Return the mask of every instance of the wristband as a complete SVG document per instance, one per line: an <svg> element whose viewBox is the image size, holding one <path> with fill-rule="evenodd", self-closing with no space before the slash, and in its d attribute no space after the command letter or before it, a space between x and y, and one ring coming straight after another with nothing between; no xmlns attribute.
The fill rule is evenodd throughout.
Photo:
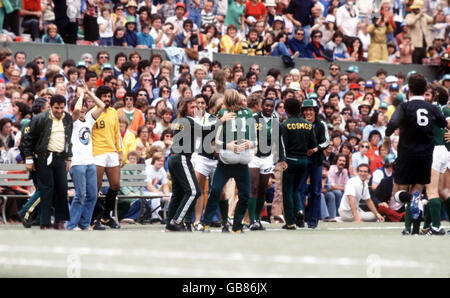
<svg viewBox="0 0 450 298"><path fill-rule="evenodd" d="M34 164L33 160L31 159L26 159L26 162L24 163L29 164Z"/></svg>

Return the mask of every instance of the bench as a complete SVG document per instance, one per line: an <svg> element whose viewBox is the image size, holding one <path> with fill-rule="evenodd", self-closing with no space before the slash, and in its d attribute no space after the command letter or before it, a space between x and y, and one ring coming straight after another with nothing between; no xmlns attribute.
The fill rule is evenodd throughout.
<svg viewBox="0 0 450 298"><path fill-rule="evenodd" d="M128 174L121 174L121 186L128 187L140 187L141 189L140 194L128 196L124 195L117 195L115 203L114 214L117 218L117 213L118 201L121 199L132 199L136 198L142 201L138 218L138 222L141 222L144 215L145 206L149 207L150 211L154 212L146 199L163 198L163 210L166 214L170 195L161 196L157 195L144 195L143 190L147 185L145 174L132 175ZM8 187L15 186L30 187L34 186L33 182L29 178L29 173L11 174L5 172L9 171L22 172L27 170L24 164L0 164L0 187ZM13 199L27 199L31 196L26 195L8 194L0 194L0 198L3 198L2 209L2 221L7 224L6 215L6 205L8 200ZM145 165L141 164L133 165L127 164L121 169L122 171L133 170L137 170L141 173L145 172ZM68 189L74 188L73 182L69 173L68 176ZM109 187L109 183L107 180L106 175L104 175L104 181L101 187ZM99 196L99 198L104 198L104 194L103 196Z"/></svg>

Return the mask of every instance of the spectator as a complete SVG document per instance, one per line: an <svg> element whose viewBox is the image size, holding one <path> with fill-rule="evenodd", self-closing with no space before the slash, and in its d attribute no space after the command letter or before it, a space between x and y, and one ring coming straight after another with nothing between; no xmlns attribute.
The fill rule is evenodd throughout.
<svg viewBox="0 0 450 298"><path fill-rule="evenodd" d="M307 48L307 44L305 43L306 39L304 38L305 34L305 30L301 28L297 28L295 31L294 37L290 39L289 38L288 44L291 51L294 54L298 52L300 58L311 58L311 54ZM294 81L296 81L295 78Z"/></svg>
<svg viewBox="0 0 450 298"><path fill-rule="evenodd" d="M325 49L321 43L322 33L318 30L314 30L311 32L312 40L308 45L307 48L310 53L312 53L312 57L315 59L323 59L321 60L328 58L325 53Z"/></svg>
<svg viewBox="0 0 450 298"><path fill-rule="evenodd" d="M365 140L363 140L359 142L358 149L359 151L353 154L352 155L352 161L353 173L350 173L354 176L357 176L358 174L357 170L358 166L362 164L366 164L369 165L369 159L366 155L370 147L370 143Z"/></svg>
<svg viewBox="0 0 450 298"><path fill-rule="evenodd" d="M349 178L349 174L346 166L348 163L347 156L341 153L335 156L336 161L335 164L331 165L328 174L328 181L329 191L325 194L325 198L329 215L328 221L335 221L338 215L337 211L340 205L343 194L347 183Z"/></svg>
<svg viewBox="0 0 450 298"><path fill-rule="evenodd" d="M31 31L31 37L33 41L36 41L40 36L39 32L42 28L42 13L40 1L24 0L23 3L23 8L20 12L20 16L24 16L22 23L22 27ZM16 34L17 36L20 34Z"/></svg>
<svg viewBox="0 0 450 298"><path fill-rule="evenodd" d="M124 46L129 47L136 47L137 43L136 23L136 18L133 16L128 16L126 19L126 26L125 39Z"/></svg>
<svg viewBox="0 0 450 298"><path fill-rule="evenodd" d="M164 18L162 19L166 20L170 17L175 15L176 6L175 4L175 0L168 0L164 3L163 3L159 11L159 14ZM179 3L178 1L177 5Z"/></svg>
<svg viewBox="0 0 450 298"><path fill-rule="evenodd" d="M199 49L199 42L198 29L197 31L193 31L193 24L192 20L188 19L183 22L183 29L176 36L174 41L177 47L183 48L187 48L197 50Z"/></svg>
<svg viewBox="0 0 450 298"><path fill-rule="evenodd" d="M344 42L343 43L344 38L344 34L340 31L336 31L333 36L331 41L330 41L326 44L325 48L330 54L333 60L344 61L350 61L351 59L350 55Z"/></svg>
<svg viewBox="0 0 450 298"><path fill-rule="evenodd" d="M246 23L248 27L252 27L256 25L256 22L261 20L265 23L267 23L267 12L266 8L264 4L258 0L250 0L246 2L245 3L245 23Z"/></svg>
<svg viewBox="0 0 450 298"><path fill-rule="evenodd" d="M151 34L150 33L150 27L151 27L149 23L143 23L141 26L142 31L137 33L137 43L136 47L139 48L152 48L154 44L154 40Z"/></svg>
<svg viewBox="0 0 450 298"><path fill-rule="evenodd" d="M369 174L369 166L366 164L360 164L357 169L357 176L349 179L345 187L345 190L339 209L340 220L353 222L376 221L384 222L384 218L377 210L369 194L369 188L366 181L367 181ZM366 204L370 210L370 212L363 211L359 206L361 199L367 202Z"/></svg>
<svg viewBox="0 0 450 298"><path fill-rule="evenodd" d="M309 44L311 26L313 25L313 21L311 13L314 6L314 0L291 0L286 10L287 14L287 18L292 21L296 28L301 27L304 29L304 39L305 44Z"/></svg>
<svg viewBox="0 0 450 298"><path fill-rule="evenodd" d="M434 19L422 11L423 6L423 2L416 0L410 7L412 12L407 15L406 16L405 20L409 35L411 36L412 43L414 46L414 50L412 54L412 62L415 64L422 64L422 59L426 57L426 51L427 45L432 45L432 38L429 29L428 24L432 24L433 20Z"/></svg>
<svg viewBox="0 0 450 298"><path fill-rule="evenodd" d="M126 21L127 17L124 12L124 8L123 4L119 2L120 3L115 4L114 9L113 8L114 13L111 14L112 19L113 19L114 28L123 27L126 25Z"/></svg>
<svg viewBox="0 0 450 298"><path fill-rule="evenodd" d="M262 49L263 43L258 41L258 33L256 29L252 28L251 28L248 33L247 38L242 41L242 54L248 55L251 56L258 56L263 55L263 53Z"/></svg>
<svg viewBox="0 0 450 298"><path fill-rule="evenodd" d="M386 43L387 39L386 35L393 32L393 29L390 23L385 21L380 14L376 14L373 19L373 24L369 25L368 30L371 36L371 43L368 50L368 62L388 62L388 52Z"/></svg>
<svg viewBox="0 0 450 298"><path fill-rule="evenodd" d="M88 0L86 1L85 2L86 6L85 6L83 22L84 34L84 39L87 41L93 42L97 42L99 39L99 27L97 22L98 14L98 7L96 3L92 0Z"/></svg>
<svg viewBox="0 0 450 298"><path fill-rule="evenodd" d="M175 38L174 27L172 23L167 23L162 27L163 21L161 16L157 14L152 15L152 27L150 33L152 36L156 45L156 47L160 49L172 46L174 38Z"/></svg>
<svg viewBox="0 0 450 298"><path fill-rule="evenodd" d="M57 32L57 26L53 24L49 24L47 27L46 32L42 38L42 43L47 43L64 44L64 42L62 38Z"/></svg>
<svg viewBox="0 0 450 298"><path fill-rule="evenodd" d="M336 13L336 23L338 30L344 34L344 41L346 44L350 44L350 42L353 38L357 37L357 30L360 25L359 24L360 20L359 15L359 11L357 7L352 0L346 0L345 4L339 7Z"/></svg>
<svg viewBox="0 0 450 298"><path fill-rule="evenodd" d="M184 17L186 10L185 4L181 2L178 2L175 6L175 15L170 16L172 17L166 18L165 24L170 23L174 25L174 32L175 34L179 34L183 32L184 28L184 21L188 18ZM193 24L192 19L191 21L192 26L191 28L192 30Z"/></svg>
<svg viewBox="0 0 450 298"><path fill-rule="evenodd" d="M103 46L112 46L113 44L113 38L115 26L114 25L114 21L111 15L111 10L109 6L110 5L103 5L101 9L101 15L98 17L97 22L99 27L100 45Z"/></svg>

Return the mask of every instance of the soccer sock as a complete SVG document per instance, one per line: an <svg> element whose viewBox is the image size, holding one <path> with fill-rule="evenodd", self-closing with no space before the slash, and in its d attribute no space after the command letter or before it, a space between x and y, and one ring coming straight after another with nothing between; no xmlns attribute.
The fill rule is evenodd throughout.
<svg viewBox="0 0 450 298"><path fill-rule="evenodd" d="M114 208L115 205L115 201L118 191L113 189L109 188L107 193L105 197L105 210L103 216L103 218L108 218L110 217L110 213Z"/></svg>
<svg viewBox="0 0 450 298"><path fill-rule="evenodd" d="M412 219L411 208L410 203L409 201L406 205L405 210L405 217L404 215L405 223L405 230L406 230L410 233L411 233L411 229Z"/></svg>
<svg viewBox="0 0 450 298"><path fill-rule="evenodd" d="M428 203L424 210L425 214L424 223L423 228L426 229L430 228L431 224L431 218L430 207L429 203Z"/></svg>
<svg viewBox="0 0 450 298"><path fill-rule="evenodd" d="M254 197L250 197L248 200L248 209L249 219L251 220L255 220L257 219L256 215L257 205L257 201L258 199Z"/></svg>
<svg viewBox="0 0 450 298"><path fill-rule="evenodd" d="M257 198L256 207L255 218L256 220L260 219L260 217L262 210L264 207L265 199L263 198Z"/></svg>
<svg viewBox="0 0 450 298"><path fill-rule="evenodd" d="M441 206L441 202L439 198L434 198L430 200L429 200L428 204L431 218L432 226L436 228L439 228L440 226L440 220Z"/></svg>
<svg viewBox="0 0 450 298"><path fill-rule="evenodd" d="M225 226L227 225L228 217L228 209L229 207L228 200L221 200L219 201L221 217L222 221L222 225Z"/></svg>

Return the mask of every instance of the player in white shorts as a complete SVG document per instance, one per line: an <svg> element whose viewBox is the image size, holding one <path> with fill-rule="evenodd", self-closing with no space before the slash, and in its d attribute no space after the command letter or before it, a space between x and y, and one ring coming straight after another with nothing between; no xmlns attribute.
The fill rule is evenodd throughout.
<svg viewBox="0 0 450 298"><path fill-rule="evenodd" d="M260 214L264 206L265 198L265 194L269 180L275 169L273 157L271 150L272 145L271 140L273 127L272 125L277 119L272 116L274 109L275 101L269 98L265 98L262 102L262 111L254 114L253 116L255 120L258 146L257 145L256 153L249 165L251 180L251 194L249 200L248 208L250 223L250 230L265 230L260 221Z"/></svg>

